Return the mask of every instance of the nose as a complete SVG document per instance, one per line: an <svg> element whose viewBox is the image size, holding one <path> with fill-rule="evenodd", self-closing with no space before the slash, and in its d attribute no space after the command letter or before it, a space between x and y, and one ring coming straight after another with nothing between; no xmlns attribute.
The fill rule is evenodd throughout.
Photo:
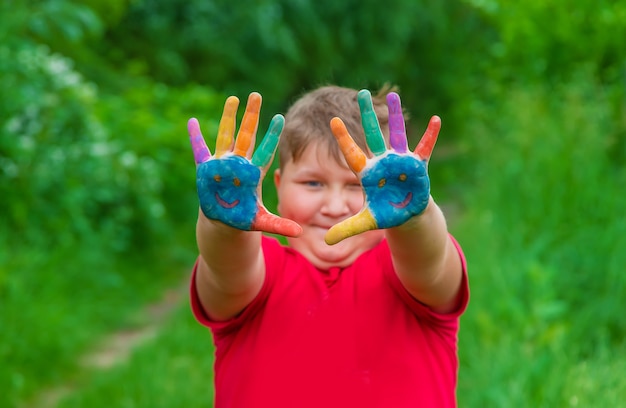
<svg viewBox="0 0 626 408"><path fill-rule="evenodd" d="M349 195L341 189L329 189L325 195L323 204L321 208L321 214L331 217L342 217L350 214Z"/></svg>

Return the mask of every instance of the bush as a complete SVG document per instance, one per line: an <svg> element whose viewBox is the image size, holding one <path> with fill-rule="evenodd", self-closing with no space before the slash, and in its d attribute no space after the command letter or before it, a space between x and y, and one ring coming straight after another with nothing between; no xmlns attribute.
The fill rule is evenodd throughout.
<svg viewBox="0 0 626 408"><path fill-rule="evenodd" d="M626 180L625 168L612 160L624 124L611 120L614 110L609 94L584 72L576 81L552 87L541 85L512 86L498 90L489 99L502 103L475 102L473 113L468 119L467 137L463 146L467 170L473 182L465 192L467 211L459 228L459 237L467 253L471 270L473 301L464 322L461 345L464 366L461 370L464 403L471 406L512 406L525 405L560 406L570 402L563 392L568 372L588 358L593 359L597 352L619 347L622 343L626 325L620 311L622 299L626 298L626 279L622 272L626 257L626 223L622 217L626 196L615 193ZM580 382L583 370L573 374ZM485 393L469 393L475 388L482 389Z"/></svg>

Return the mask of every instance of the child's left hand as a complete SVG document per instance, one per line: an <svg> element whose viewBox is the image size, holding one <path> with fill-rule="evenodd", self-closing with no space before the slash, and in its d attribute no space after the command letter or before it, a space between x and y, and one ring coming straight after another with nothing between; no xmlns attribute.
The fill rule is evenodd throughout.
<svg viewBox="0 0 626 408"><path fill-rule="evenodd" d="M386 145L373 107L370 91L362 90L357 94L367 143L374 156L370 158L356 145L340 118L331 119L331 129L337 140L349 166L361 181L365 196L365 205L359 213L333 226L326 234L325 241L331 245L351 236L370 230L388 228L398 226L424 211L428 204L430 196L430 183L427 171L427 164L437 139L441 124L440 118L436 116L432 117L424 134L414 152L408 150L404 119L399 96L392 92L387 97L389 113L390 149Z"/></svg>

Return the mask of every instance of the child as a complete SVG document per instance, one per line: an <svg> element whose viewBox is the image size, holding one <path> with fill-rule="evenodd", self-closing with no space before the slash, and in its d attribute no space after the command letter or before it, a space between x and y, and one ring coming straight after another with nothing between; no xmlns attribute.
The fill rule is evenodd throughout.
<svg viewBox="0 0 626 408"><path fill-rule="evenodd" d="M218 132L215 155L211 157L194 118L188 124L196 162L200 208L197 226L197 240L200 254L192 276L191 299L193 312L198 321L212 330L216 349L215 372L215 407L456 407L458 319L467 306L469 294L464 257L456 241L449 235L443 214L430 195L427 163L439 131L440 119L434 116L414 153L408 150L400 101L395 92L372 98L369 92L330 86L306 94L291 107L285 117L275 115L259 148L252 155L262 96L251 93L237 138L233 139L238 101L234 96L227 99ZM280 217L269 213L262 204L260 187L284 128L279 147L280 168L274 173ZM286 235L288 247L261 232Z"/></svg>

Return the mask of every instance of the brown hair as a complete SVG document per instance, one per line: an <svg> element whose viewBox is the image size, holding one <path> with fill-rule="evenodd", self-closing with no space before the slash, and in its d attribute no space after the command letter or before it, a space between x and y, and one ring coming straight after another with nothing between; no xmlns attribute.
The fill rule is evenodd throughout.
<svg viewBox="0 0 626 408"><path fill-rule="evenodd" d="M371 155L366 142L361 122L361 117L357 99L358 90L336 86L323 86L305 94L301 97L290 107L285 116L285 124L279 145L279 159L281 168L290 160L297 161L306 148L313 142L318 142L325 146L330 156L335 160L340 162L342 155L330 128L330 120L334 117L341 118L350 134L356 143L366 154ZM378 118L381 129L386 140L388 140L388 110L386 102L387 93L394 91L394 87L387 85L372 95L373 105Z"/></svg>

